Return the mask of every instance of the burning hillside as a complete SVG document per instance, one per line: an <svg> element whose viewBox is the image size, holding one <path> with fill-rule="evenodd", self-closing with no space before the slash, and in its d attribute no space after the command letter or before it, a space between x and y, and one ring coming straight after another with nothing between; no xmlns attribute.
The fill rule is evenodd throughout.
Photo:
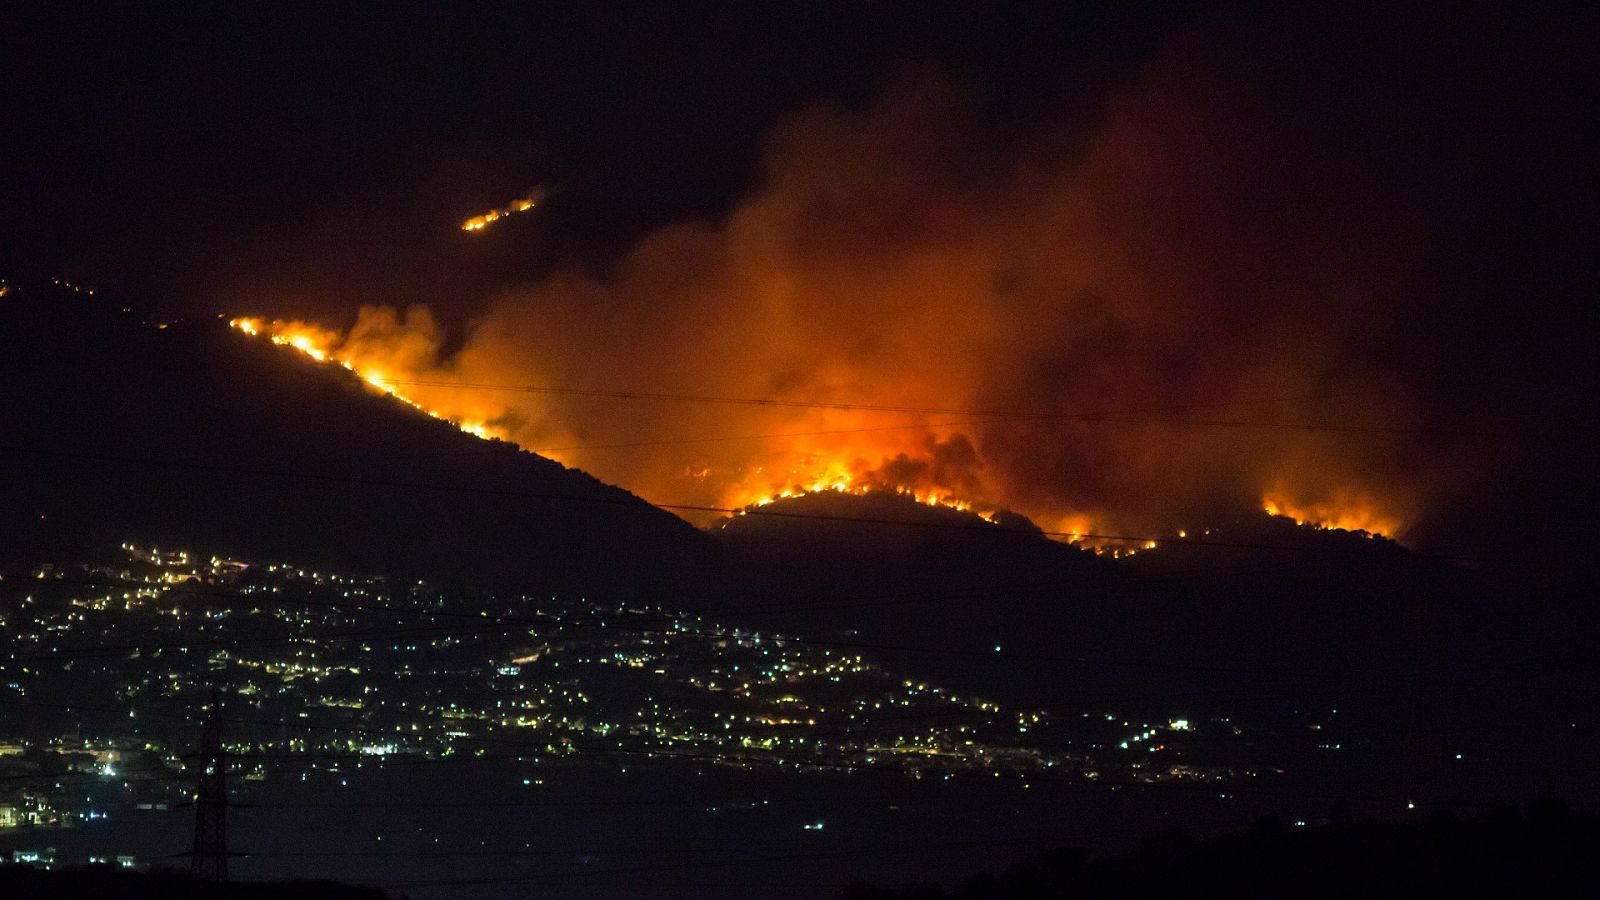
<svg viewBox="0 0 1600 900"><path fill-rule="evenodd" d="M512 201L503 207L469 218L461 226L461 230L469 232L479 232L501 219L520 213L527 212L535 208L543 198L543 191L535 190L528 195Z"/></svg>
<svg viewBox="0 0 1600 900"><path fill-rule="evenodd" d="M10 241L4 274L31 283L70 278L164 319L257 315L255 326L469 432L508 441L664 503L732 510L804 494L890 491L991 516L1018 510L1050 532L1165 537L1272 511L1298 523L1392 535L1418 549L1527 562L1583 533L1595 507L1592 220L1593 155L1572 130L1591 93L1573 28L1462 28L1458 17L1295 8L1258 18L1200 15L1131 43L1081 31L1118 63L1044 51L979 60L963 38L930 54L846 62L829 78L788 82L776 93L718 79L713 103L605 85L600 106L465 66L484 90L426 93L328 115L317 138L298 119L306 104L257 104L274 126L229 113L230 148L259 155L258 170L211 163L210 132L173 149L159 127L154 152L107 153L91 128L80 156L36 153L43 177L17 185L28 214L3 216L50 247ZM125 155L169 178L127 177L120 201L106 193ZM421 101L471 95L486 101L453 120ZM703 75L753 55L713 53ZM495 102L522 91L529 106L514 111ZM790 45L790 62L817 58Z"/></svg>
<svg viewBox="0 0 1600 900"><path fill-rule="evenodd" d="M1339 342L1401 284L1389 236L1352 233L1333 220L1274 213L1275 228L1215 235L1193 225L1238 203L1233 192L1268 190L1288 205L1308 187L1299 175L1261 183L1262 166L1280 149L1214 121L1207 141L1241 146L1217 157L1150 139L1160 118L1207 101L1203 90L1154 79L1123 96L1084 157L1067 166L1033 144L995 156L976 132L963 96L944 87L906 86L864 113L823 106L794 120L772 139L766 184L717 227L685 223L648 236L607 279L570 271L498 298L453 353L430 310L365 307L348 332L300 322L239 321L316 358L334 360L428 413L583 469L658 502L738 508L808 491L885 489L988 514L1018 508L1052 531L1155 534L1273 503L1308 520L1398 534L1420 508L1419 486L1391 471L1407 439L1295 431L1281 426L1353 415L1383 425L1404 414L1410 395L1390 386L1381 405L1367 400L1380 374L1347 364ZM1314 254L1274 252L1285 228L1308 246L1340 246L1345 263L1329 271ZM1364 499L1359 516L1341 507L1353 495Z"/></svg>
<svg viewBox="0 0 1600 900"><path fill-rule="evenodd" d="M1385 512L1380 504L1370 498L1346 495L1340 496L1329 502L1319 502L1303 506L1289 499L1287 494L1274 490L1264 497L1263 509L1269 516L1279 516L1293 520L1297 525L1326 530L1339 530L1371 536L1393 537L1400 531L1402 523Z"/></svg>
<svg viewBox="0 0 1600 900"><path fill-rule="evenodd" d="M248 335L265 337L274 344L293 348L318 362L332 362L352 371L373 387L428 415L451 423L464 432L486 440L503 440L504 436L491 429L478 419L453 417L419 403L386 377L383 371L344 354L339 349L343 342L337 332L298 322L269 321L253 318L236 318L229 321L230 326Z"/></svg>
<svg viewBox="0 0 1600 900"><path fill-rule="evenodd" d="M1485 445L1467 417L1433 403L1437 387L1419 371L1434 349L1403 316L1413 273L1427 261L1432 175L1343 165L1319 151L1330 132L1378 142L1390 135L1387 107L1284 112L1259 71L1240 72L1224 47L1177 44L1109 98L1093 126L999 133L974 96L935 78L904 79L862 109L823 103L788 119L769 137L760 184L716 222L686 222L650 232L603 273L570 267L496 295L453 336L426 306L363 306L353 323L254 323L275 339L350 367L376 386L476 434L502 438L663 503L735 509L807 493L889 491L990 516L1016 509L1050 532L1160 536L1265 510L1312 525L1409 538L1460 505L1505 459L1506 448ZM1257 60L1263 71L1298 74L1299 60L1288 54Z"/></svg>
<svg viewBox="0 0 1600 900"><path fill-rule="evenodd" d="M851 464L821 460L809 454L789 472L792 481L771 481L770 493L752 495L744 489L727 501L734 516L741 516L781 501L817 496L892 496L927 507L967 513L995 525L1010 511L995 505L968 499L943 486L957 480L933 474L941 456L953 452L970 465L973 450L963 437L958 443L942 447L937 440L928 440L929 459L918 459L902 453L871 469L859 457ZM265 338L277 345L291 348L320 363L336 364L358 375L370 386L434 418L449 422L464 432L486 440L511 441L506 432L473 415L463 415L454 383L391 377L384 364L361 352L361 344L334 331L305 323L235 317L228 324L246 335ZM1379 505L1367 497L1349 497L1305 507L1286 499L1288 494L1280 484L1262 499L1265 513L1292 519L1298 525L1391 537L1401 524L1379 511ZM1069 514L1045 535L1119 556L1136 554L1139 549L1154 549L1156 542L1143 537L1118 537L1095 532L1091 517ZM446 389L457 402L431 407L413 397L415 390ZM841 430L841 434L876 434L900 429L893 428ZM588 448L536 448L543 454L557 456L563 452ZM973 480L963 485L976 491L968 496L982 496L981 481ZM833 437L834 432L816 432L791 437ZM469 385L467 390L499 390L498 386ZM1178 539L1186 538L1186 532L1178 530Z"/></svg>
<svg viewBox="0 0 1600 900"><path fill-rule="evenodd" d="M450 382L417 381L404 375L392 377L393 346L379 343L377 353L363 340L308 323L256 318L233 318L228 324L248 336L264 338L277 345L291 348L318 362L336 364L358 375L371 386L435 418L450 422L465 432L487 440L511 440L506 431L471 414L462 415L461 394ZM740 512L769 505L778 500L823 493L862 495L882 492L904 497L922 505L971 512L993 522L999 510L956 495L952 490L917 486L917 477L905 477L904 469L917 469L923 464L903 455L895 459L886 459L882 467L869 470L861 459L849 464L821 461L811 456L790 471L792 481L771 480L767 494L745 490L724 496L723 502ZM588 448L533 448L542 454L558 458L565 452ZM425 403L415 398L418 393L440 394L439 402ZM470 385L470 390L498 390L496 386ZM854 433L876 432L881 429L862 429ZM421 313L416 314L419 321L428 321ZM833 434L824 432L807 436L814 437Z"/></svg>
<svg viewBox="0 0 1600 900"><path fill-rule="evenodd" d="M93 545L119 533L168 544L205 538L240 552L297 553L305 558L401 573L422 572L522 582L633 590L650 579L664 581L703 562L708 542L680 520L614 487L502 443L476 440L388 401L331 361L305 366L290 354L318 350L305 335L305 351L246 341L217 321L142 323L137 316L60 288L26 288L0 301L0 333L14 349L0 364L0 418L7 423L9 477L0 486L0 532L7 536L5 555Z"/></svg>

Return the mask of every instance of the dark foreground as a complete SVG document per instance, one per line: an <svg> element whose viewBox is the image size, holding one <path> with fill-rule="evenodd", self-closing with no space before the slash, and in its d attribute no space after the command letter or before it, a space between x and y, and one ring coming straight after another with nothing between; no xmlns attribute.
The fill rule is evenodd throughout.
<svg viewBox="0 0 1600 900"><path fill-rule="evenodd" d="M1304 898L1410 897L1417 898L1593 897L1593 850L1600 835L1600 818L1571 815L1559 804L1539 804L1525 817L1507 809L1470 824L1443 816L1424 826L1285 828L1274 820L1264 821L1252 832L1196 844L1177 831L1146 842L1136 854L1093 859L1082 849L1040 851L1004 873L973 875L951 891L935 884L886 889L863 884L847 889L844 900L998 900L1069 897L1083 900L1173 897Z"/></svg>
<svg viewBox="0 0 1600 900"><path fill-rule="evenodd" d="M386 894L378 889L357 887L322 881L218 884L194 879L186 875L170 872L133 873L98 867L59 871L47 871L19 865L0 865L0 896L49 900L79 900L83 898L115 898L119 900L261 900L292 897L296 900L384 900Z"/></svg>
<svg viewBox="0 0 1600 900"><path fill-rule="evenodd" d="M1575 897L1592 895L1592 849L1600 839L1600 817L1569 814L1560 804L1542 803L1524 815L1507 809L1467 823L1443 815L1422 826L1287 827L1266 819L1249 832L1196 842L1177 830L1146 841L1135 853L1097 858L1080 849L1040 850L1003 873L973 875L951 890L935 883L889 888L858 883L844 891L844 900L1028 900L1035 898L1169 898L1177 893L1203 897L1341 898L1362 897ZM297 900L372 900L405 895L324 881L212 884L172 872L133 873L104 868L46 871L24 866L0 866L0 896L40 898L148 898L209 900L293 897ZM818 887L819 899L832 892Z"/></svg>

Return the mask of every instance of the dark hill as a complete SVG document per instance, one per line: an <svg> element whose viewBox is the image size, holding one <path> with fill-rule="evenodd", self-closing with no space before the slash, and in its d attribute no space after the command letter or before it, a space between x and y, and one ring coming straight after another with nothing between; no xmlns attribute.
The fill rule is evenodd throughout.
<svg viewBox="0 0 1600 900"><path fill-rule="evenodd" d="M1025 900L1066 897L1082 900L1142 900L1177 896L1306 898L1399 897L1437 898L1592 897L1591 854L1600 826L1594 816L1570 816L1561 805L1542 801L1525 820L1510 810L1497 810L1482 821L1462 822L1441 814L1427 824L1288 828L1264 819L1254 832L1198 841L1175 829L1147 841L1133 854L1095 858L1079 849L1040 850L1004 873L974 875L949 891L933 884L894 889L858 884L842 893L844 900Z"/></svg>
<svg viewBox="0 0 1600 900"><path fill-rule="evenodd" d="M988 659L973 660L972 654L993 654L995 645L1014 653L1054 653L1070 643L1086 610L1093 609L1093 596L1118 577L1110 562L1078 548L1045 538L1027 518L1010 514L994 524L968 512L930 507L891 493L859 495L820 493L779 501L723 523L713 532L726 548L739 586L728 599L729 618L758 626L874 646L868 653L899 671L1017 698L1050 694L1061 683L1057 671L1018 668ZM899 652L889 647L946 648L955 653Z"/></svg>
<svg viewBox="0 0 1600 900"><path fill-rule="evenodd" d="M785 572L788 587L797 592L839 590L878 592L959 585L965 579L984 585L1021 578L1077 578L1105 568L1092 554L1063 543L1046 539L1032 522L1019 514L1003 514L994 523L958 509L928 506L889 491L859 495L823 492L779 500L722 522L713 531L747 566Z"/></svg>
<svg viewBox="0 0 1600 900"><path fill-rule="evenodd" d="M989 693L1003 702L1221 715L1330 708L1384 730L1433 728L1452 736L1490 719L1502 731L1567 722L1567 710L1592 707L1596 682L1590 647L1596 632L1593 599L1419 555L1381 540L1297 528L1264 518L1216 529L1197 546L1166 545L1130 560L1110 561L1034 534L1020 516L998 528L963 512L923 507L901 497L822 494L781 502L704 534L618 488L504 444L477 440L375 392L348 373L236 334L220 321L178 322L162 330L74 293L29 290L0 299L0 454L0 557L31 564L69 548L102 549L128 539L388 574L470 578L478 584L608 597L653 595L679 608L707 608L727 622L863 646L862 653L894 670Z"/></svg>
<svg viewBox="0 0 1600 900"><path fill-rule="evenodd" d="M703 533L624 491L507 444L476 439L376 392L337 366L320 365L233 332L222 320L177 322L160 328L82 295L45 287L13 293L0 302L0 416L6 475L0 486L0 529L11 561L36 560L62 547L107 545L131 539L385 573L459 577L542 590L580 590L594 594L663 591L698 581L712 551Z"/></svg>
<svg viewBox="0 0 1600 900"><path fill-rule="evenodd" d="M1528 580L1474 570L1465 560L1420 555L1387 540L1301 527L1260 514L1117 560L1096 556L1038 536L989 526L972 515L920 507L904 498L822 494L781 502L725 524L717 533L751 580L736 620L855 645L895 670L983 693L1001 702L1068 710L1113 710L1262 722L1331 714L1363 739L1374 771L1398 780L1453 758L1463 744L1518 743L1525 758L1540 757L1545 745L1520 737L1566 727L1578 710L1592 708L1596 682L1589 648L1597 631L1593 606ZM1562 744L1549 744L1553 773ZM1319 741L1307 740L1311 761Z"/></svg>
<svg viewBox="0 0 1600 900"><path fill-rule="evenodd" d="M221 883L204 881L169 871L137 872L120 871L101 866L70 870L48 871L17 865L0 865L0 895L38 900L82 900L87 897L102 900L285 900L385 900L389 895L382 890L327 881Z"/></svg>

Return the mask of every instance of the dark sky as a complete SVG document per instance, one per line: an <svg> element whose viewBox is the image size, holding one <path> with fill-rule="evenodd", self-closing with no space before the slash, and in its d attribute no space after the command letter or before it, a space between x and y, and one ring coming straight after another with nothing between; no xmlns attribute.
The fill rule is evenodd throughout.
<svg viewBox="0 0 1600 900"><path fill-rule="evenodd" d="M205 310L248 284L271 287L277 311L327 315L399 293L447 310L473 308L487 289L567 261L602 264L634 236L664 222L721 213L753 179L762 137L779 117L821 97L860 102L902 67L934 67L981 87L1001 121L1090 112L1104 86L1196 14L1179 4L1023 4L1003 13L974 4L634 4L620 5L292 4L9 6L3 17L4 180L0 190L0 271L36 277L61 275L132 293L144 304ZM525 223L517 247L466 240L453 230L461 219L518 197L536 183L557 192L540 224Z"/></svg>

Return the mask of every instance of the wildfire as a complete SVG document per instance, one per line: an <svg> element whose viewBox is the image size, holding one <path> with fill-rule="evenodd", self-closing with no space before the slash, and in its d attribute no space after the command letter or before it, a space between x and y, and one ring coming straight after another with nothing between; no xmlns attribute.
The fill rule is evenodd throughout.
<svg viewBox="0 0 1600 900"><path fill-rule="evenodd" d="M525 197L513 201L503 207L491 210L480 215L467 219L461 226L462 230L470 232L482 231L491 224L503 218L533 209L542 198L541 192L536 190Z"/></svg>
<svg viewBox="0 0 1600 900"><path fill-rule="evenodd" d="M1369 537L1384 537L1392 539L1401 529L1402 523L1398 517L1383 510L1373 498L1346 492L1332 499L1305 504L1294 502L1282 488L1275 488L1262 498L1262 508L1268 515L1289 518L1300 526L1326 530L1342 530Z"/></svg>
<svg viewBox="0 0 1600 900"><path fill-rule="evenodd" d="M975 509L972 502L935 491L918 490L907 487L858 482L849 472L836 467L831 474L817 478L808 483L795 485L735 502L739 515L747 514L749 510L767 506L779 500L828 493L862 496L877 493L892 493L928 507L949 509L972 513L990 522L996 522L995 511Z"/></svg>
<svg viewBox="0 0 1600 900"><path fill-rule="evenodd" d="M739 508L735 515L747 515L751 511L784 499L831 493L858 496L886 493L908 499L925 506L971 513L992 524L1000 525L999 508L958 497L948 492L920 489L858 478L846 465L836 463L822 468L827 474L813 477L811 481L757 495L746 494L734 504ZM1110 558L1131 557L1142 551L1155 549L1159 544L1156 540L1114 538L1095 534L1095 521L1084 514L1072 514L1051 519L1041 519L1036 522L1050 539L1073 545ZM1178 536L1185 537L1188 533L1180 531Z"/></svg>
<svg viewBox="0 0 1600 900"><path fill-rule="evenodd" d="M807 411L814 430L791 436L797 440L768 446L744 463L718 466L715 459L699 461L699 443L673 464L680 487L661 489L657 502L685 503L682 483L706 491L692 500L746 515L781 500L816 495L894 495L928 507L968 512L998 526L1004 497L981 473L961 423L925 423L879 429L831 428L857 423L848 410ZM473 390L452 389L449 380L474 380L452 370L435 368L429 323L400 323L392 316L374 316L348 334L301 321L234 318L228 324L244 334L287 347L318 362L346 368L377 390L480 439L509 441L637 490L651 487L628 480L628 471L609 470L606 456L590 456L584 446L543 446L575 439L558 421L553 428L539 406L514 407L508 394L469 385ZM1404 524L1399 517L1368 494L1344 490L1308 503L1281 484L1264 493L1260 504L1269 515L1287 517L1302 526L1393 538ZM1117 559L1157 549L1158 541L1148 537L1110 537L1098 532L1120 532L1116 510L1057 510L1025 511L1050 538ZM943 456L957 463L942 470L931 461ZM1162 531L1185 540L1187 530ZM1133 527L1130 534L1153 534Z"/></svg>
<svg viewBox="0 0 1600 900"><path fill-rule="evenodd" d="M353 357L339 352L343 337L337 332L298 322L270 321L254 318L236 318L229 321L230 326L251 337L266 337L274 344L291 348L321 363L335 363L352 372L376 389L434 418L448 422L464 432L485 440L508 440L507 436L483 420L451 418L427 407L404 393L381 372L363 364Z"/></svg>

